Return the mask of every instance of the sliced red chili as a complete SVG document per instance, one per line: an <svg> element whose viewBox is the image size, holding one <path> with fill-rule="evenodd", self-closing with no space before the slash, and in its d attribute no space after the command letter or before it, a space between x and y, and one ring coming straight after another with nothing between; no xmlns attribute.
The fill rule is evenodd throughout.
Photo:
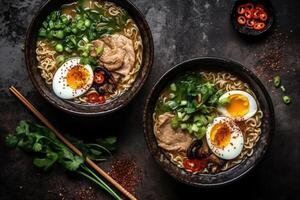
<svg viewBox="0 0 300 200"><path fill-rule="evenodd" d="M241 25L242 25L246 24L246 20L247 21L245 17L243 16L239 16L237 19L238 23Z"/></svg>
<svg viewBox="0 0 300 200"><path fill-rule="evenodd" d="M100 104L105 103L106 99L105 100L105 96L102 96L96 93L91 93L87 95L87 101L90 103L98 103Z"/></svg>
<svg viewBox="0 0 300 200"><path fill-rule="evenodd" d="M101 96L101 94L98 98L98 103L100 103L101 104L106 102L106 100L105 96Z"/></svg>
<svg viewBox="0 0 300 200"><path fill-rule="evenodd" d="M201 171L205 168L207 167L207 160L190 159L186 159L185 161L184 159L183 165L186 170L193 172L197 172Z"/></svg>
<svg viewBox="0 0 300 200"><path fill-rule="evenodd" d="M87 101L90 103L96 103L98 100L99 95L96 93L91 93L87 95Z"/></svg>
<svg viewBox="0 0 300 200"><path fill-rule="evenodd" d="M265 28L265 23L261 22L257 23L255 23L253 27L255 30L261 30Z"/></svg>
<svg viewBox="0 0 300 200"><path fill-rule="evenodd" d="M260 17L261 10L254 9L253 14L252 12L252 17L255 19L259 19Z"/></svg>
<svg viewBox="0 0 300 200"><path fill-rule="evenodd" d="M244 16L248 19L251 19L252 17L252 12L250 10L246 10L244 15L246 15Z"/></svg>
<svg viewBox="0 0 300 200"><path fill-rule="evenodd" d="M101 84L105 81L105 77L103 73L104 72L96 72L94 76L94 80L97 84Z"/></svg>
<svg viewBox="0 0 300 200"><path fill-rule="evenodd" d="M245 13L245 6L244 5L240 5L237 10L237 13L242 15L243 14Z"/></svg>
<svg viewBox="0 0 300 200"><path fill-rule="evenodd" d="M259 16L260 20L265 21L268 19L268 16L266 12L262 11L262 13L261 11Z"/></svg>
<svg viewBox="0 0 300 200"><path fill-rule="evenodd" d="M255 22L255 20L253 19L248 19L246 23L248 27L252 28L254 26Z"/></svg>

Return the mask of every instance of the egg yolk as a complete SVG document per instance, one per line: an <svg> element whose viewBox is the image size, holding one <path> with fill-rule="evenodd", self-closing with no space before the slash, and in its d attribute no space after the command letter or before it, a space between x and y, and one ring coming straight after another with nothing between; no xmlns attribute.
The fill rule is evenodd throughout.
<svg viewBox="0 0 300 200"><path fill-rule="evenodd" d="M238 117L240 117L246 115L249 111L249 103L248 98L240 94L234 94L227 97L229 98L229 102L226 106L226 108L228 112L231 116Z"/></svg>
<svg viewBox="0 0 300 200"><path fill-rule="evenodd" d="M68 71L67 76L67 78L66 76L68 86L75 90L78 89L82 88L87 85L89 78L89 71L81 65L77 65L73 67Z"/></svg>
<svg viewBox="0 0 300 200"><path fill-rule="evenodd" d="M229 127L224 123L218 123L213 126L210 133L210 137L212 144L218 148L222 148L222 149L227 146L230 142L231 138L231 132Z"/></svg>

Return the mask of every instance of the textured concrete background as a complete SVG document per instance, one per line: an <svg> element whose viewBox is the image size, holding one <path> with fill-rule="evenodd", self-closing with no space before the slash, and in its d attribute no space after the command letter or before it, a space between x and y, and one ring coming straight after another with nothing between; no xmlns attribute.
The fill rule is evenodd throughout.
<svg viewBox="0 0 300 200"><path fill-rule="evenodd" d="M300 1L295 0L285 1L276 0L272 1L276 10L277 24L277 30L263 40L250 42L243 39L233 30L229 20L229 14L233 1L211 0L202 1L198 0L137 0L133 1L146 17L153 33L155 49L155 62L151 73L143 89L131 103L124 109L111 117L83 119L62 113L50 105L37 93L27 75L22 49L26 29L35 13L41 4L43 0L0 0L0 140L0 199L80 199L80 191L88 191L91 197L99 199L111 199L105 193L98 189L90 189L91 184L72 174L65 172L56 166L52 172L44 173L32 166L32 157L24 152L7 149L4 145L3 140L7 133L13 131L17 123L23 119L35 120L33 116L13 97L9 94L7 88L11 85L16 85L61 131L90 138L108 134L117 135L119 139L118 150L112 159L100 165L107 169L112 161L123 158L136 160L138 166L142 169L143 179L136 191L137 198L149 200L163 199L184 199L189 195L194 195L197 199L206 196L213 198L229 197L234 200L242 197L236 193L244 193L243 199L298 199L300 195L300 111L299 107L300 89L299 77L300 73ZM232 59L241 63L255 72L270 92L276 112L276 130L271 147L262 163L246 177L236 183L222 188L207 190L190 187L177 182L162 171L149 154L144 140L142 124L142 112L146 97L153 85L163 73L175 64L189 58L208 55L213 56L219 56ZM288 106L284 105L281 100L280 92L273 87L268 79L276 74L281 74L287 93L291 96L293 103ZM278 61L280 69L276 71L269 68L261 66L267 56L274 62ZM272 50L281 58L276 58L273 54L269 55Z"/></svg>

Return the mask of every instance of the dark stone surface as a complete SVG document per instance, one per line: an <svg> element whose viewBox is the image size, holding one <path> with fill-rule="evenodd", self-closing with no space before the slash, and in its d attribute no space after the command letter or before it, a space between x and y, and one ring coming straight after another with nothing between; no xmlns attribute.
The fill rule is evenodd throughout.
<svg viewBox="0 0 300 200"><path fill-rule="evenodd" d="M22 48L25 32L33 14L41 4L43 0L0 0L0 7L0 134L0 199L63 199L79 199L78 191L87 189L92 185L78 177L66 172L57 167L51 172L45 173L31 166L32 157L24 152L7 149L4 145L3 140L7 133L13 131L20 119L36 120L14 97L9 94L7 88L11 85L17 86L61 131L91 138L108 134L118 135L119 140L118 149L113 158L105 163L101 164L106 170L111 161L123 158L133 159L142 170L143 174L143 180L136 190L136 195L141 199L184 199L188 195L193 195L199 198L206 196L213 198L229 197L234 200L242 197L236 193L245 194L242 199L298 199L300 195L300 122L299 106L300 90L299 76L300 72L300 11L300 2L296 0L284 1L277 0L272 1L277 15L277 29L266 38L259 41L247 41L241 38L233 29L229 21L229 14L233 1L210 0L204 1L181 0L133 1L145 15L149 23L154 38L155 58L153 69L143 89L127 107L113 116L102 118L83 118L75 117L62 113L50 105L37 93L27 75ZM142 123L142 112L146 97L156 80L166 71L175 64L189 58L206 55L226 57L237 61L254 71L268 89L273 100L276 113L276 132L270 149L262 163L246 177L236 183L222 188L205 190L187 186L179 183L163 172L154 161L148 151L144 139ZM280 91L275 89L268 79L276 74L280 74L287 91L293 101L291 105L287 106L282 103ZM260 55L269 57L274 62L278 61L280 69L276 71L266 67L261 67L262 59ZM99 199L110 199L104 192L95 187L90 191ZM279 58L273 55L269 56L268 52L274 52Z"/></svg>

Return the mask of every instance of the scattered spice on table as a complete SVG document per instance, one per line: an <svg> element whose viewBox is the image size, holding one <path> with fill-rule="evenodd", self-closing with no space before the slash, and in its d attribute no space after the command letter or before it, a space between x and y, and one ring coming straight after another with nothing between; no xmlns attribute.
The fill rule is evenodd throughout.
<svg viewBox="0 0 300 200"><path fill-rule="evenodd" d="M93 187L82 187L74 193L76 194L75 197L77 197L73 199L75 200L96 200L96 196L95 191L91 188Z"/></svg>
<svg viewBox="0 0 300 200"><path fill-rule="evenodd" d="M140 168L138 167L134 161L126 159L121 159L123 160L116 160L116 161L112 163L111 168L109 175L125 188L127 190L132 193L134 193L137 186L141 181L142 179L142 172Z"/></svg>
<svg viewBox="0 0 300 200"><path fill-rule="evenodd" d="M258 61L257 64L255 68L256 73L260 76L262 76L267 79L271 82L273 79L274 73L281 71L284 71L289 72L290 70L286 68L286 63L284 62L283 55L288 39L288 36L284 33L280 32L276 29L275 29L273 34L268 37L265 43L259 53L254 54L258 57Z"/></svg>
<svg viewBox="0 0 300 200"><path fill-rule="evenodd" d="M258 58L257 64L255 68L256 73L263 78L267 79L269 82L273 82L273 84L276 88L280 89L282 100L286 105L292 103L290 97L285 94L286 90L282 83L281 77L277 74L288 73L296 70L293 68L289 68L286 64L287 62L285 61L283 56L288 38L287 34L281 32L277 29L275 29L273 34L269 36L261 50L259 54L255 54ZM274 92L274 90L271 91Z"/></svg>

